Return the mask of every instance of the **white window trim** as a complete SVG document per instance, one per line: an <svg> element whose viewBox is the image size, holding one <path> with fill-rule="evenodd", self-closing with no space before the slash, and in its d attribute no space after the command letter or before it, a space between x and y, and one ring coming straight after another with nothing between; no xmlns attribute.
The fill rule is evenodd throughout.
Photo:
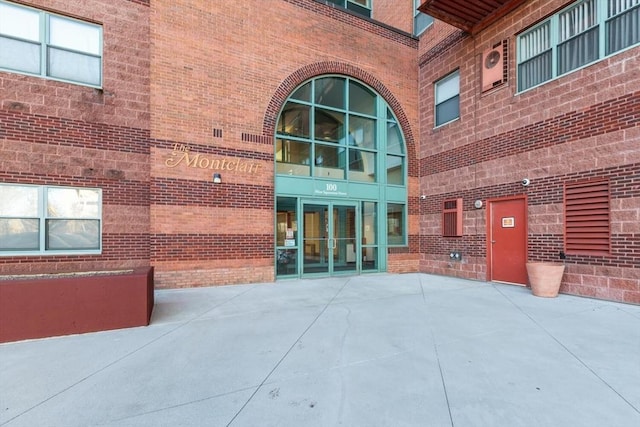
<svg viewBox="0 0 640 427"><path fill-rule="evenodd" d="M102 253L103 235L103 196L102 189L93 187L80 187L49 185L37 185L13 183L0 183L0 186L8 186L36 188L38 193L38 199L37 203L38 207L39 233L39 250L26 250L0 251L0 257L19 256L56 256L79 255L93 255ZM97 190L99 195L98 207L98 215L94 218L66 218L69 219L78 219L99 220L99 248L95 249L76 249L70 250L46 249L46 221L51 218L47 214L47 190L52 188L92 190ZM12 218L11 216L4 216L0 218ZM25 217L18 216L13 218L25 218ZM33 219L37 219L34 215Z"/></svg>
<svg viewBox="0 0 640 427"><path fill-rule="evenodd" d="M40 73L32 73L21 70L6 68L0 66L0 71L32 76L56 81L97 88L102 88L104 76L103 31L103 26L94 23L73 18L63 15L48 12L35 8L3 0L0 0L0 2L15 7L31 10L39 13L40 17L39 39L38 43L40 46ZM95 85L90 83L74 80L65 79L52 76L48 74L47 65L48 54L47 51L49 46L56 47L49 44L49 16L71 21L78 22L85 25L96 27L99 31L99 51L98 55L91 54L86 52L76 52L72 50L67 50L70 52L79 53L90 57L99 58L100 64L99 77L100 83ZM5 36L12 39L11 36Z"/></svg>
<svg viewBox="0 0 640 427"><path fill-rule="evenodd" d="M461 115L460 109L460 82L458 88L458 93L444 100L439 103L437 101L437 91L438 85L453 77L456 74L458 74L458 78L460 78L460 69L456 69L434 83L434 106L433 115L434 125L434 129L444 126L459 120ZM456 96L459 96L458 112L458 116L455 118L446 122L437 125L437 106L451 99Z"/></svg>
<svg viewBox="0 0 640 427"><path fill-rule="evenodd" d="M558 67L557 51L558 45L558 27L559 15L574 7L583 0L577 0L566 7L560 10L550 17L534 25L517 35L516 44L516 91L515 95L519 95L585 68L609 58L640 46L639 42L606 55L606 23L609 19L607 15L607 0L597 0L597 11L598 17L596 26L599 28L598 59L580 66L561 74L557 73ZM520 79L519 73L522 60L522 50L520 47L520 41L523 36L548 23L550 24L550 41L552 53L551 55L552 65L551 78L542 82L522 90L518 90ZM640 4L632 7L633 8L640 7Z"/></svg>

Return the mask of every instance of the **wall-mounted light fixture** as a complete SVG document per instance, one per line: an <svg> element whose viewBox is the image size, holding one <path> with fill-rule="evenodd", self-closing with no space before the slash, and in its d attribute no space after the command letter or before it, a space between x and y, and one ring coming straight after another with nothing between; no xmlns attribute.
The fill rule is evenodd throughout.
<svg viewBox="0 0 640 427"><path fill-rule="evenodd" d="M221 175L222 174L216 173L213 176L213 182L217 184L222 182Z"/></svg>

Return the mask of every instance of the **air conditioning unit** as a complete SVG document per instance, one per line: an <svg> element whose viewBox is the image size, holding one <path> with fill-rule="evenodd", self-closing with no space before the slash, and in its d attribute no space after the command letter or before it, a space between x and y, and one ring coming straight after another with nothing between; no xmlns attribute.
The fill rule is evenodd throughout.
<svg viewBox="0 0 640 427"><path fill-rule="evenodd" d="M484 51L482 57L482 92L486 91L506 81L505 62L506 42L499 42L491 48Z"/></svg>

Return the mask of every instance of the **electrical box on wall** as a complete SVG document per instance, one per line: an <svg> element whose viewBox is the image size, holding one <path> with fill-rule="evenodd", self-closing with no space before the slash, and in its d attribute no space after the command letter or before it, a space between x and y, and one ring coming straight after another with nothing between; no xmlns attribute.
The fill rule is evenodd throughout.
<svg viewBox="0 0 640 427"><path fill-rule="evenodd" d="M453 251L449 253L450 260L455 261L462 261L462 256L461 252L457 251Z"/></svg>

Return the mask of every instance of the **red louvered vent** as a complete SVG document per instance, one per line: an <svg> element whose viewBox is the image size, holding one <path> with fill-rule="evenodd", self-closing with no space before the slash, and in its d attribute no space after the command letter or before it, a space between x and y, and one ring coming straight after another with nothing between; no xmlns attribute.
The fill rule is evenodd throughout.
<svg viewBox="0 0 640 427"><path fill-rule="evenodd" d="M458 237L463 235L463 225L462 221L463 217L462 202L462 197L457 199L445 200L443 203L443 217L442 221L443 227L443 237Z"/></svg>
<svg viewBox="0 0 640 427"><path fill-rule="evenodd" d="M610 194L608 181L590 181L577 183L565 184L565 249L567 253L577 254L606 255L610 253Z"/></svg>

